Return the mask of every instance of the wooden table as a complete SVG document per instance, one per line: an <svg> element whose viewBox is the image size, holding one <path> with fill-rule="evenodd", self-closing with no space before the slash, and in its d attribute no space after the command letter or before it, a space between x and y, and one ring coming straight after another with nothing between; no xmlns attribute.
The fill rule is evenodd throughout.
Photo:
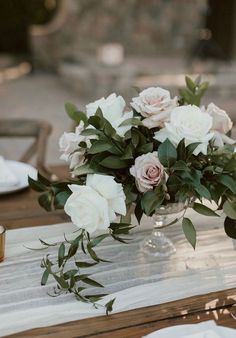
<svg viewBox="0 0 236 338"><path fill-rule="evenodd" d="M229 313L231 311L236 313L236 307L231 306L236 303L236 286L235 288L218 292L188 298L163 304L120 313L101 317L76 321L44 328L40 328L27 331L12 335L7 337L20 337L24 338L33 337L48 337L65 338L80 337L113 338L117 337L122 338L139 338L153 331L166 327L174 325L196 323L203 321L214 319L220 325L231 327L236 329L236 322ZM0 197L0 207L1 223L7 226L8 229L42 225L65 222L69 220L62 211L48 213L41 208L37 202L37 193L28 189L11 195L5 195ZM65 167L56 167L52 170L62 177L65 172Z"/></svg>

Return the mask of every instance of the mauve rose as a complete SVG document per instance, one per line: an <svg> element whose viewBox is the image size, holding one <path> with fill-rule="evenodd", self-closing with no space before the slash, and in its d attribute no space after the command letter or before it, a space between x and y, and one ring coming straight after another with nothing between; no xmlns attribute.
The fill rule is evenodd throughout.
<svg viewBox="0 0 236 338"><path fill-rule="evenodd" d="M158 186L160 183L164 175L164 168L160 162L158 158L158 156L157 152L152 152L154 153L148 153L140 156L135 159L135 163L130 169L130 171L131 175L135 177L137 187L140 192L145 192L152 189L154 186Z"/></svg>
<svg viewBox="0 0 236 338"><path fill-rule="evenodd" d="M146 118L142 121L144 125L150 129L156 127L163 127L165 122L169 120L170 113L177 105L177 98L171 99L170 92L162 88L158 87L150 87L140 92L138 97L132 98L131 106L139 113Z"/></svg>

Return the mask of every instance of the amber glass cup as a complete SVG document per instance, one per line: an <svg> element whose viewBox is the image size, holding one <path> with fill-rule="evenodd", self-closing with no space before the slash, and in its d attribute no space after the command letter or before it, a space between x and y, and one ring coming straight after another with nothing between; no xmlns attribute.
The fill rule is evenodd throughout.
<svg viewBox="0 0 236 338"><path fill-rule="evenodd" d="M1 263L4 259L5 255L5 240L6 230L1 224L0 226L0 261Z"/></svg>

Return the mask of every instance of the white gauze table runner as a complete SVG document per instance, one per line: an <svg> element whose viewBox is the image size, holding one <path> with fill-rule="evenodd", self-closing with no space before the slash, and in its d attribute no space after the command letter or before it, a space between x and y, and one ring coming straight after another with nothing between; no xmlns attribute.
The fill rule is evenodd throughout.
<svg viewBox="0 0 236 338"><path fill-rule="evenodd" d="M184 237L180 223L173 225L165 230L176 245L177 253L169 258L162 259L154 258L150 259L141 253L139 246L145 235L151 232L150 221L146 220L139 230L134 232L132 239L128 245L108 239L96 248L97 254L105 259L109 259L113 263L101 263L90 269L86 269L86 273L91 273L93 278L104 285L106 289L99 289L103 293L110 293L100 302L104 304L115 296L114 313L147 306L163 303L196 295L229 288L236 286L236 253L233 241L225 235L223 228L223 218L204 217L191 211L191 218L197 230L197 247L195 252ZM40 267L41 258L49 252L55 259L57 255L57 249L53 247L46 251L30 251L24 246L40 248L39 237L47 242L62 240L65 232L68 238L76 228L71 223L13 230L7 232L7 248L5 261L0 264L0 337L33 328L47 326L85 318L98 316L104 314L104 308L94 309L91 304L86 304L76 301L72 295L68 294L53 298L48 295L56 283L50 280L48 286L40 287L42 271ZM194 264L200 266L196 269L189 268L189 262L193 258ZM88 293L94 293L92 286Z"/></svg>

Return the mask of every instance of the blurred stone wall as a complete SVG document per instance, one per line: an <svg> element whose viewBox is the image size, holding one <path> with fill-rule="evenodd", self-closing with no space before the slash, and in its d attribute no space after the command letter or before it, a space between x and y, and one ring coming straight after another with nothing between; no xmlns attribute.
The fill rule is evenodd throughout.
<svg viewBox="0 0 236 338"><path fill-rule="evenodd" d="M95 56L98 47L102 44L114 42L121 43L124 47L125 55L140 56L163 56L167 55L178 56L188 54L197 40L204 18L207 8L207 0L98 0L61 0L61 8L53 21L40 32L40 28L34 27L31 34L32 46L35 58L37 64L43 67L44 65L48 68L56 68L62 59L78 62L82 55Z"/></svg>

